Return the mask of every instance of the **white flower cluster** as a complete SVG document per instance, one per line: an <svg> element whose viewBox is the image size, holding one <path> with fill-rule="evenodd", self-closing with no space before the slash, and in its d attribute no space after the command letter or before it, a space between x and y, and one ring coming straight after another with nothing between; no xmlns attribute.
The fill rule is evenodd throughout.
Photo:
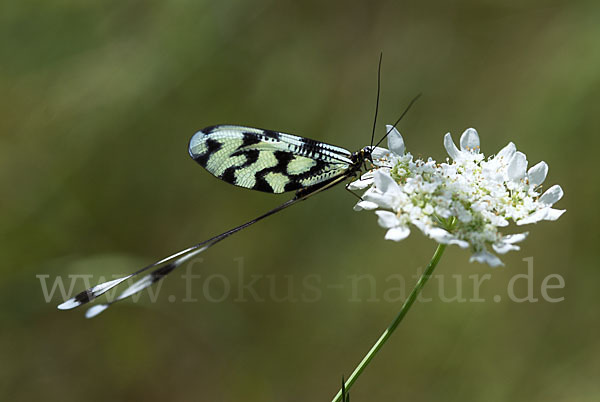
<svg viewBox="0 0 600 402"><path fill-rule="evenodd" d="M395 128L387 125L389 150L376 147L372 152L375 169L366 173L358 180L349 185L349 189L358 190L368 188L354 210L376 210L379 225L388 230L384 238L396 241L404 240L410 233L410 225L417 227L427 236L442 244L455 244L462 248L470 248L473 253L470 260L488 264L493 267L503 265L501 260L488 250L489 246L498 254L520 249L516 244L526 238L527 232L508 235L502 234L498 229L508 226L511 221L519 225L534 223L543 220L556 220L566 211L553 209L552 205L563 197L561 186L553 185L541 195L540 186L547 176L548 167L545 162L540 162L527 170L528 163L525 154L518 151L512 141L496 155L486 159L480 151L479 137L475 129L467 129L460 138L460 149L456 147L449 133L444 138L444 145L451 159L442 164L430 159L414 159L410 153L406 153L403 138Z"/></svg>

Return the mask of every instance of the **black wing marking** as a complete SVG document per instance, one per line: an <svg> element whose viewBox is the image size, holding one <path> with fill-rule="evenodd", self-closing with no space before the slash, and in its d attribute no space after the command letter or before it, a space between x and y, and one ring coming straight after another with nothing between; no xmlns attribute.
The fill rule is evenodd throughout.
<svg viewBox="0 0 600 402"><path fill-rule="evenodd" d="M192 138L189 145L189 152L193 159L215 176L237 186L272 193L279 193L297 190L317 185L345 173L352 166L351 153L343 148L297 136L273 131L247 127L227 125L220 125L206 128L196 133Z"/></svg>

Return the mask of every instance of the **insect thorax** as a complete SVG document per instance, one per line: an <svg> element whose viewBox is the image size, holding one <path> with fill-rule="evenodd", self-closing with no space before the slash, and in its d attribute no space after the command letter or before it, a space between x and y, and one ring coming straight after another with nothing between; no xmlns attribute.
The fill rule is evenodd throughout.
<svg viewBox="0 0 600 402"><path fill-rule="evenodd" d="M367 146L351 154L350 159L353 163L349 168L349 175L354 175L360 172L364 166L366 170L366 161L372 162L371 153L371 147Z"/></svg>

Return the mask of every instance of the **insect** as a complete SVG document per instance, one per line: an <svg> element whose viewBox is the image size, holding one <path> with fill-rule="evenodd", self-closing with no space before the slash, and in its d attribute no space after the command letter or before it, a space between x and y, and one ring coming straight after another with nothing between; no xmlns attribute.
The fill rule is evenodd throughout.
<svg viewBox="0 0 600 402"><path fill-rule="evenodd" d="M94 317L114 303L139 292L163 278L176 268L220 241L245 228L292 205L354 177L364 169L367 161L372 162L371 151L385 139L392 129L373 147L373 143L377 114L376 108L371 144L353 153L343 148L310 139L275 131L232 125L218 125L205 128L194 134L189 143L189 153L191 157L213 175L236 186L271 193L296 192L293 198L260 216L232 229L164 258L123 277L99 284L81 292L57 307L62 310L68 310L85 304L125 281L146 271L153 270L129 286L111 301L91 307L86 313L87 318ZM417 96L409 104L393 127L397 125L419 96ZM379 99L379 78L378 80L377 106Z"/></svg>

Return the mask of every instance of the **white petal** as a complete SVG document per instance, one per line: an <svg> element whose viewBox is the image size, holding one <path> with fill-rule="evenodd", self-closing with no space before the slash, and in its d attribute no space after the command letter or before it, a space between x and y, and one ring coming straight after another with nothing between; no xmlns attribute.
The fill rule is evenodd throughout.
<svg viewBox="0 0 600 402"><path fill-rule="evenodd" d="M396 226L398 227L391 228L386 232L385 239L387 240L400 241L404 239L409 236L410 232L409 228L405 226Z"/></svg>
<svg viewBox="0 0 600 402"><path fill-rule="evenodd" d="M526 217L517 221L517 225L523 225L528 224L535 223L539 221L544 220L548 213L549 208L545 208L538 210Z"/></svg>
<svg viewBox="0 0 600 402"><path fill-rule="evenodd" d="M502 241L506 243L512 244L523 241L528 235L528 232L523 232L523 233L508 235L503 236L503 237Z"/></svg>
<svg viewBox="0 0 600 402"><path fill-rule="evenodd" d="M470 262L475 261L481 263L486 263L492 267L496 267L504 265L500 259L496 256L489 252L484 250L473 254L470 258Z"/></svg>
<svg viewBox="0 0 600 402"><path fill-rule="evenodd" d="M528 174L529 181L532 186L538 186L543 183L547 175L548 171L548 166L543 160L529 169Z"/></svg>
<svg viewBox="0 0 600 402"><path fill-rule="evenodd" d="M395 180L390 176L389 172L385 172L381 170L377 170L374 174L374 182L377 189L384 193L390 192L395 193L399 192L399 187Z"/></svg>
<svg viewBox="0 0 600 402"><path fill-rule="evenodd" d="M352 208L356 211L367 210L374 210L378 208L378 204L375 203L370 201L362 200L364 201L360 201Z"/></svg>
<svg viewBox="0 0 600 402"><path fill-rule="evenodd" d="M468 247L469 247L469 243L466 241L454 238L454 239L449 240L447 244L452 245L456 245L464 249Z"/></svg>
<svg viewBox="0 0 600 402"><path fill-rule="evenodd" d="M387 211L375 211L375 212L378 217L378 224L382 227L388 229L399 225L400 221L394 213Z"/></svg>
<svg viewBox="0 0 600 402"><path fill-rule="evenodd" d="M516 152L510 162L508 168L508 175L509 179L513 181L517 181L524 177L526 173L527 166L527 162L526 155L521 152Z"/></svg>
<svg viewBox="0 0 600 402"><path fill-rule="evenodd" d="M466 150L474 152L479 152L480 142L479 137L477 132L474 128L470 128L465 130L461 136L460 141L460 146L462 150Z"/></svg>
<svg viewBox="0 0 600 402"><path fill-rule="evenodd" d="M492 245L493 250L499 254L504 254L508 252L509 251L515 251L520 249L520 247L515 245L503 242L497 242Z"/></svg>
<svg viewBox="0 0 600 402"><path fill-rule="evenodd" d="M547 215L545 216L544 220L553 221L557 220L566 210L561 210L550 208L549 207Z"/></svg>
<svg viewBox="0 0 600 402"><path fill-rule="evenodd" d="M403 139L401 135L396 128L391 125L386 125L386 133L389 132L387 142L388 140L388 146L390 150L394 153L398 155L404 155L405 151L405 145Z"/></svg>
<svg viewBox="0 0 600 402"><path fill-rule="evenodd" d="M448 154L453 160L457 160L459 158L460 152L459 150L454 143L451 137L451 133L447 133L444 137L444 146Z"/></svg>
<svg viewBox="0 0 600 402"><path fill-rule="evenodd" d="M500 150L496 156L496 158L503 158L507 160L508 161L510 161L516 151L516 147L514 143L510 142L504 148Z"/></svg>
<svg viewBox="0 0 600 402"><path fill-rule="evenodd" d="M558 201L563 197L564 193L562 189L559 185L555 185L551 187L540 197L539 201L548 205L552 205Z"/></svg>
<svg viewBox="0 0 600 402"><path fill-rule="evenodd" d="M380 147L376 147L372 150L371 155L374 160L381 159L389 159L390 155L391 155L391 151L385 148Z"/></svg>
<svg viewBox="0 0 600 402"><path fill-rule="evenodd" d="M350 190L361 190L366 188L373 183L373 178L371 177L372 178L359 179L352 182L348 184L347 188Z"/></svg>
<svg viewBox="0 0 600 402"><path fill-rule="evenodd" d="M447 231L441 228L426 228L426 234L431 238L441 243L447 243L448 240L452 237L450 233Z"/></svg>
<svg viewBox="0 0 600 402"><path fill-rule="evenodd" d="M389 194L382 194L379 192L373 192L369 193L367 189L367 192L362 197L364 201L369 201L377 205L378 207L386 209L394 209L396 203L395 199L396 198Z"/></svg>
<svg viewBox="0 0 600 402"><path fill-rule="evenodd" d="M486 210L482 211L482 215L489 220L492 225L500 227L504 227L509 225L509 221L504 217L500 215L496 215L496 214L490 211L484 211Z"/></svg>
<svg viewBox="0 0 600 402"><path fill-rule="evenodd" d="M454 236L444 229L435 227L431 228L426 227L422 225L421 230L428 236L439 243L445 244L452 245L452 244L457 245L462 248L468 247L468 243L466 241L458 239Z"/></svg>

